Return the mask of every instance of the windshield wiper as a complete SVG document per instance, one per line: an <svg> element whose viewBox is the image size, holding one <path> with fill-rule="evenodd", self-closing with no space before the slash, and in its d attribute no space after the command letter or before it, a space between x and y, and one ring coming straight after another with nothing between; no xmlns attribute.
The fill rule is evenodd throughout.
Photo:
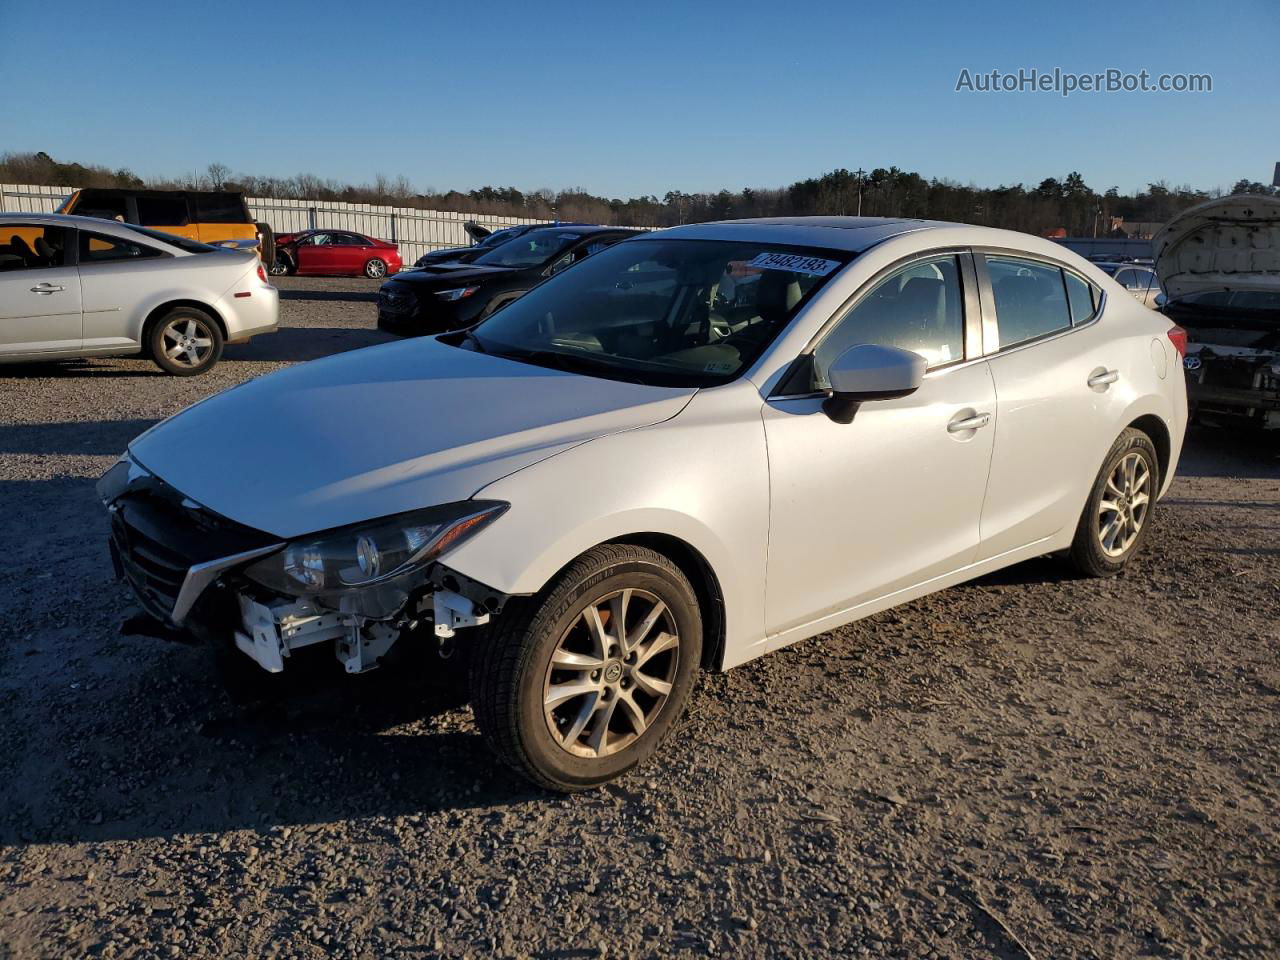
<svg viewBox="0 0 1280 960"><path fill-rule="evenodd" d="M504 352L500 355L510 359L564 371L599 376L644 385L649 385L645 379L637 375L627 367L601 358L580 354L550 350L526 349L513 348L508 352Z"/></svg>

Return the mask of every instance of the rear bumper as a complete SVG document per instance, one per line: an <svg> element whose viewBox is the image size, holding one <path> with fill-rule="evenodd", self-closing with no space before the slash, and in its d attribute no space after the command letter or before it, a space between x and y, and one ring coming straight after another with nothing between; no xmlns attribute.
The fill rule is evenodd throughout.
<svg viewBox="0 0 1280 960"><path fill-rule="evenodd" d="M228 341L237 341L261 334L276 332L279 322L279 291L273 286L262 284L251 289L248 296L239 297L229 294L218 303L217 307L224 321Z"/></svg>

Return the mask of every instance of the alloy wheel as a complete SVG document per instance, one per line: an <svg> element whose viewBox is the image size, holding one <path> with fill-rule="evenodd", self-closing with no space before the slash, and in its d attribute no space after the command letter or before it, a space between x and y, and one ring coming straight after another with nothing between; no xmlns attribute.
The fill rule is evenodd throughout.
<svg viewBox="0 0 1280 960"><path fill-rule="evenodd" d="M161 341L165 356L176 365L189 368L197 368L205 362L212 352L214 345L212 333L203 321L192 317L176 317L167 323L162 332Z"/></svg>
<svg viewBox="0 0 1280 960"><path fill-rule="evenodd" d="M548 665L543 687L544 716L553 738L564 750L578 757L598 758L615 753L634 743L651 726L667 702L677 674L680 640L673 613L658 596L640 589L621 589L590 602L561 636Z"/></svg>
<svg viewBox="0 0 1280 960"><path fill-rule="evenodd" d="M366 266L366 275L374 279L379 279L385 275L387 269L385 264L379 260L370 260Z"/></svg>
<svg viewBox="0 0 1280 960"><path fill-rule="evenodd" d="M1136 540L1146 519L1151 503L1151 471L1146 459L1140 453L1131 452L1118 463L1107 478L1098 509L1096 533L1103 552L1111 558L1121 557Z"/></svg>

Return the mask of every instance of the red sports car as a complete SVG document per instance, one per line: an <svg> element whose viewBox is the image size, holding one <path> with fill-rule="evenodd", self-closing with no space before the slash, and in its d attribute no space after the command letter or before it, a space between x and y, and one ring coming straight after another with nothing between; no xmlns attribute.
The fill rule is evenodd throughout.
<svg viewBox="0 0 1280 960"><path fill-rule="evenodd" d="M309 230L297 233L276 235L275 260L270 271L274 276L287 274L365 276L378 280L401 271L402 263L396 244L347 231L335 230Z"/></svg>

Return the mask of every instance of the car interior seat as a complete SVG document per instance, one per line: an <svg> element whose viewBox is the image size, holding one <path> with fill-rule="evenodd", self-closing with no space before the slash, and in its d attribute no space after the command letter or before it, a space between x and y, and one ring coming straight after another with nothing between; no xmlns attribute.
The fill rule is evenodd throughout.
<svg viewBox="0 0 1280 960"><path fill-rule="evenodd" d="M35 267L41 265L35 252L20 235L11 235L9 247L11 251L22 259L27 267Z"/></svg>

